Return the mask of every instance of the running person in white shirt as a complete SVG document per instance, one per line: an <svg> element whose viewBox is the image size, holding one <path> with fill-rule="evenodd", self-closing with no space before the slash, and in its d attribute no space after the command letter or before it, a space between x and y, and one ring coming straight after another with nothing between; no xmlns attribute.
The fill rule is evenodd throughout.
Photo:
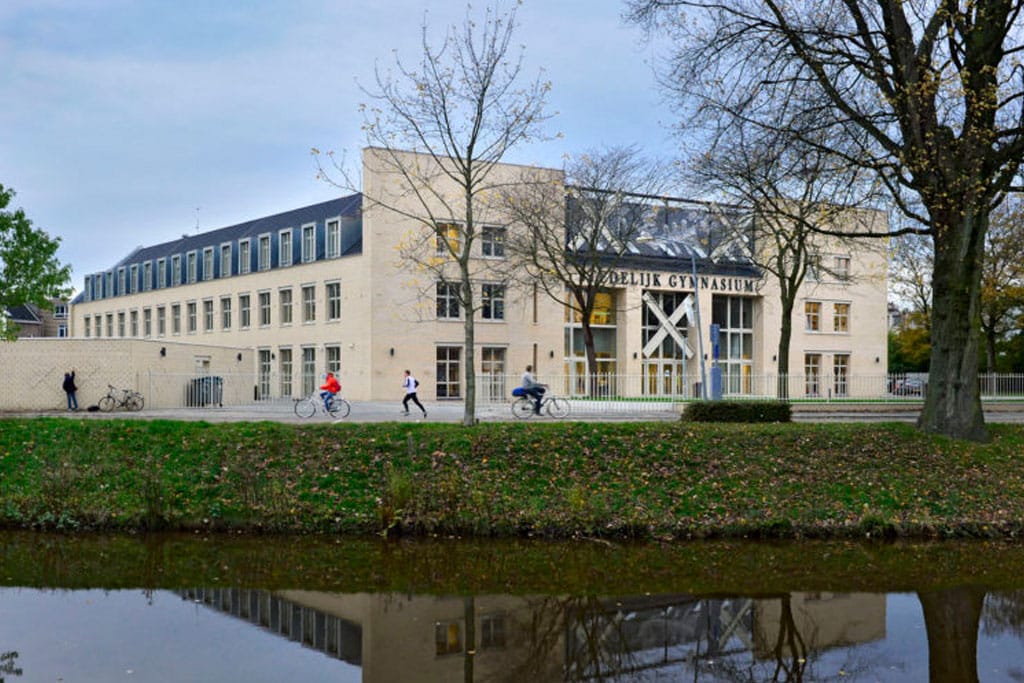
<svg viewBox="0 0 1024 683"><path fill-rule="evenodd" d="M419 383L411 374L409 370L404 370L404 377L402 385L406 392L405 396L402 402L403 406L403 415L409 415L408 402L411 400L419 407L423 414L423 418L427 418L427 411L420 402L417 396L417 387Z"/></svg>

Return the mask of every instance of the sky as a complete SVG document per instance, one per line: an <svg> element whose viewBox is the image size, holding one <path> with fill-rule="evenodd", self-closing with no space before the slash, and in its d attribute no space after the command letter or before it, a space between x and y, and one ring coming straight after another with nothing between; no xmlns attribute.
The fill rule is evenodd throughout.
<svg viewBox="0 0 1024 683"><path fill-rule="evenodd" d="M411 62L419 57L423 24L435 45L449 26L463 24L468 5L455 0L68 0L2 0L0 12L0 183L18 193L8 209L21 207L35 226L61 239L60 261L71 265L76 292L87 274L108 269L138 246L156 244L338 197L341 191L317 177L312 148L353 156L365 145L359 104L371 102L360 86L372 89L375 65L393 67L396 54ZM561 168L565 156L611 146L636 145L646 156L671 159L678 144L670 129L677 123L655 82L656 47L643 42L639 28L623 23L621 0L527 0L519 7L516 40L525 48L524 76L531 81L541 70L552 87L548 100L547 140L514 150L508 161ZM480 17L483 3L472 5L473 17Z"/></svg>

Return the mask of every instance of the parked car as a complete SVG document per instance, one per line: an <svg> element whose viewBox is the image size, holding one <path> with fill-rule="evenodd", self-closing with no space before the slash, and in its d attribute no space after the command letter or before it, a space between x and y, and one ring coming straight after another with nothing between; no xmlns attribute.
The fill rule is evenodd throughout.
<svg viewBox="0 0 1024 683"><path fill-rule="evenodd" d="M890 392L895 395L902 396L923 396L926 387L926 383L923 379L916 377L902 377L893 380Z"/></svg>

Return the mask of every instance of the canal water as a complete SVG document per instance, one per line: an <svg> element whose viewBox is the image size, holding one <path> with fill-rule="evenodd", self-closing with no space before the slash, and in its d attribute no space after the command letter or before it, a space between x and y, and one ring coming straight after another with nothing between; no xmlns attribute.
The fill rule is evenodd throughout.
<svg viewBox="0 0 1024 683"><path fill-rule="evenodd" d="M0 533L0 681L677 681L1024 681L1024 547L1006 542L889 543L872 541L775 543L706 541L630 544L593 540L567 542L294 538L199 535L99 536Z"/></svg>

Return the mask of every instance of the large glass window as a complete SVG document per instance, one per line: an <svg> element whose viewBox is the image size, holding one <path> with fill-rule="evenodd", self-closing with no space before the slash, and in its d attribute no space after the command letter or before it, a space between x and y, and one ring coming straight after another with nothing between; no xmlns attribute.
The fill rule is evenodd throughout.
<svg viewBox="0 0 1024 683"><path fill-rule="evenodd" d="M504 247L506 236L506 228L502 227L488 226L484 226L481 232L481 245L482 255L486 257L504 257L505 253Z"/></svg>
<svg viewBox="0 0 1024 683"><path fill-rule="evenodd" d="M439 346L436 350L436 394L438 399L451 398L461 398L461 385L460 381L461 369L461 347L453 346Z"/></svg>
<svg viewBox="0 0 1024 683"><path fill-rule="evenodd" d="M251 323L251 299L249 294L240 294L238 298L239 300L239 327L242 329L246 329L250 327Z"/></svg>
<svg viewBox="0 0 1024 683"><path fill-rule="evenodd" d="M259 322L260 326L269 326L271 323L271 295L269 291L258 292L259 310Z"/></svg>
<svg viewBox="0 0 1024 683"><path fill-rule="evenodd" d="M251 258L250 243L248 239L239 241L239 257L238 270L239 274L246 274L250 272L251 268Z"/></svg>
<svg viewBox="0 0 1024 683"><path fill-rule="evenodd" d="M302 287L302 323L309 323L315 322L316 318L316 308L315 285L307 285Z"/></svg>
<svg viewBox="0 0 1024 683"><path fill-rule="evenodd" d="M849 327L850 303L834 303L834 331L838 333L849 333Z"/></svg>
<svg viewBox="0 0 1024 683"><path fill-rule="evenodd" d="M326 284L325 290L327 310L327 319L333 321L340 320L341 316L341 298L340 283L336 282Z"/></svg>
<svg viewBox="0 0 1024 683"><path fill-rule="evenodd" d="M833 357L833 377L834 381L833 388L834 396L839 397L844 397L848 396L849 386L849 376L850 356L847 354L835 354Z"/></svg>
<svg viewBox="0 0 1024 683"><path fill-rule="evenodd" d="M316 349L311 347L302 347L302 391L303 395L309 395L319 386L316 381Z"/></svg>
<svg viewBox="0 0 1024 683"><path fill-rule="evenodd" d="M487 320L504 320L505 289L504 285L496 284L482 284L481 312L482 317Z"/></svg>
<svg viewBox="0 0 1024 683"><path fill-rule="evenodd" d="M292 265L292 233L290 229L279 232L279 267L286 267Z"/></svg>
<svg viewBox="0 0 1024 683"><path fill-rule="evenodd" d="M257 356L258 362L257 395L260 400L269 397L271 392L272 358L272 353L270 349L264 348L258 350Z"/></svg>
<svg viewBox="0 0 1024 683"><path fill-rule="evenodd" d="M458 285L441 281L436 284L436 313L438 319L458 319L460 316L460 306L457 291Z"/></svg>
<svg viewBox="0 0 1024 683"><path fill-rule="evenodd" d="M302 262L311 262L315 260L316 256L316 230L315 225L308 225L302 227Z"/></svg>
<svg viewBox="0 0 1024 683"><path fill-rule="evenodd" d="M719 341L720 357L719 363L723 370L723 392L730 394L748 394L752 392L753 348L753 300L749 298L722 296L715 295L712 301L712 322L719 325L720 331Z"/></svg>
<svg viewBox="0 0 1024 683"><path fill-rule="evenodd" d="M489 400L502 400L505 396L506 349L501 347L481 347L481 370L479 381L483 390L483 396Z"/></svg>
<svg viewBox="0 0 1024 683"><path fill-rule="evenodd" d="M808 331L820 331L821 303L816 301L807 301L805 304L805 329Z"/></svg>
<svg viewBox="0 0 1024 683"><path fill-rule="evenodd" d="M290 325L293 320L292 308L293 298L293 293L291 288L279 289L279 296L280 318L281 325Z"/></svg>
<svg viewBox="0 0 1024 683"><path fill-rule="evenodd" d="M271 239L270 235L262 235L259 237L258 256L258 269L261 271L269 270L271 267Z"/></svg>
<svg viewBox="0 0 1024 683"><path fill-rule="evenodd" d="M327 221L325 230L326 232L326 258L334 258L340 256L340 246L341 242L340 235L340 221L338 219Z"/></svg>
<svg viewBox="0 0 1024 683"><path fill-rule="evenodd" d="M292 348L282 348L278 350L279 357L281 397L291 397L293 392L292 385L293 363Z"/></svg>
<svg viewBox="0 0 1024 683"><path fill-rule="evenodd" d="M821 354L813 353L804 354L805 394L808 396L816 397L821 395Z"/></svg>

